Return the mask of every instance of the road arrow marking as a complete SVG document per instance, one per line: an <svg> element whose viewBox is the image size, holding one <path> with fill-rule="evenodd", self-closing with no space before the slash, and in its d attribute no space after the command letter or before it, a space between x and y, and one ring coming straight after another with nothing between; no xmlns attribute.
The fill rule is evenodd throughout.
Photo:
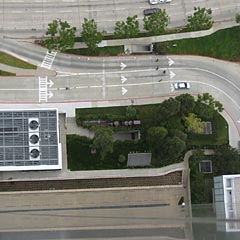
<svg viewBox="0 0 240 240"><path fill-rule="evenodd" d="M47 93L48 98L52 98L53 96L53 94L50 90L48 94Z"/></svg>
<svg viewBox="0 0 240 240"><path fill-rule="evenodd" d="M121 75L121 82L123 83L127 81L127 78Z"/></svg>
<svg viewBox="0 0 240 240"><path fill-rule="evenodd" d="M122 71L123 70L128 66L122 62L121 62L120 66Z"/></svg>
<svg viewBox="0 0 240 240"><path fill-rule="evenodd" d="M174 61L170 58L168 58L168 63L170 67L172 64L174 64Z"/></svg>
<svg viewBox="0 0 240 240"><path fill-rule="evenodd" d="M176 74L170 70L170 79L174 78Z"/></svg>
<svg viewBox="0 0 240 240"><path fill-rule="evenodd" d="M126 94L128 90L123 87L122 86L122 91L121 89L122 95L125 95Z"/></svg>
<svg viewBox="0 0 240 240"><path fill-rule="evenodd" d="M51 80L48 80L50 81L46 83L50 86L48 87L52 87L54 84L55 83Z"/></svg>

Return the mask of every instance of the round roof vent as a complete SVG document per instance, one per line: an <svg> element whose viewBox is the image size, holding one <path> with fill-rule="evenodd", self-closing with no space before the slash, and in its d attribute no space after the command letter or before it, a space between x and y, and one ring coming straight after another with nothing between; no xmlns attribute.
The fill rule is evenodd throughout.
<svg viewBox="0 0 240 240"><path fill-rule="evenodd" d="M38 121L34 120L32 120L29 124L29 128L32 130L36 130L39 126L39 125Z"/></svg>
<svg viewBox="0 0 240 240"><path fill-rule="evenodd" d="M35 144L39 142L39 139L38 135L34 134L32 135L31 135L29 140L31 144Z"/></svg>
<svg viewBox="0 0 240 240"><path fill-rule="evenodd" d="M35 158L39 157L40 153L38 149L32 149L30 152L30 156L33 158Z"/></svg>

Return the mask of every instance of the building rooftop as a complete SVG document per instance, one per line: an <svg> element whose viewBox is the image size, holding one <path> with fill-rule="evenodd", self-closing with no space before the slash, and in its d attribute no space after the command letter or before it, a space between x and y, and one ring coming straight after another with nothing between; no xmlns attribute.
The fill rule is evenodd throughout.
<svg viewBox="0 0 240 240"><path fill-rule="evenodd" d="M58 116L58 111L55 109L46 109L42 110L0 110L0 171L27 170L61 169L61 155L59 139Z"/></svg>

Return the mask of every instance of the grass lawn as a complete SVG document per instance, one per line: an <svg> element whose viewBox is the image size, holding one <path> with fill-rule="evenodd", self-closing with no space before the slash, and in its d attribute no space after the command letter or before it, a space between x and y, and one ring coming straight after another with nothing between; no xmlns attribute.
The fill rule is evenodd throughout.
<svg viewBox="0 0 240 240"><path fill-rule="evenodd" d="M4 71L0 70L0 76L16 76L16 74L14 73Z"/></svg>
<svg viewBox="0 0 240 240"><path fill-rule="evenodd" d="M72 49L66 50L66 53L77 54L81 55L98 56L116 56L120 54L124 53L124 47L123 45L121 46L111 46L101 47L97 48L95 52L90 51L88 48Z"/></svg>
<svg viewBox="0 0 240 240"><path fill-rule="evenodd" d="M34 65L33 65L21 60L14 57L5 53L0 51L0 63L11 66L19 68L30 69L35 69L38 67Z"/></svg>
<svg viewBox="0 0 240 240"><path fill-rule="evenodd" d="M213 57L221 59L229 60L234 61L240 61L240 27L239 26L231 28L220 30L215 33L211 35L199 38L185 39L163 42L159 43L165 47L166 54L194 54ZM176 44L176 47L173 47L173 44Z"/></svg>
<svg viewBox="0 0 240 240"><path fill-rule="evenodd" d="M229 140L228 131L228 125L225 119L219 114L215 114L215 115L212 122L212 128L213 134L191 134L188 139L190 145L194 145L198 146L203 145L217 145L228 144L228 138Z"/></svg>

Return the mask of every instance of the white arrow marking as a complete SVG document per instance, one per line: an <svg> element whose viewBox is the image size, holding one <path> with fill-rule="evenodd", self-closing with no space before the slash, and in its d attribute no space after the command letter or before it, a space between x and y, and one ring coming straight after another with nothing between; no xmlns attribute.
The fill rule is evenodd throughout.
<svg viewBox="0 0 240 240"><path fill-rule="evenodd" d="M122 91L121 89L122 95L125 95L126 94L128 90L123 87L122 86Z"/></svg>
<svg viewBox="0 0 240 240"><path fill-rule="evenodd" d="M172 64L174 64L174 61L170 58L168 58L168 63L170 67Z"/></svg>
<svg viewBox="0 0 240 240"><path fill-rule="evenodd" d="M170 78L171 80L174 76L175 77L176 74L170 70Z"/></svg>
<svg viewBox="0 0 240 240"><path fill-rule="evenodd" d="M127 78L121 75L121 82L123 83L127 81Z"/></svg>
<svg viewBox="0 0 240 240"><path fill-rule="evenodd" d="M122 62L121 62L120 66L122 71L123 70L128 66Z"/></svg>
<svg viewBox="0 0 240 240"><path fill-rule="evenodd" d="M52 87L54 84L55 83L51 80L50 79L48 83L46 83L50 86L48 87Z"/></svg>
<svg viewBox="0 0 240 240"><path fill-rule="evenodd" d="M48 94L47 93L48 98L52 98L53 96L53 94L50 90Z"/></svg>

